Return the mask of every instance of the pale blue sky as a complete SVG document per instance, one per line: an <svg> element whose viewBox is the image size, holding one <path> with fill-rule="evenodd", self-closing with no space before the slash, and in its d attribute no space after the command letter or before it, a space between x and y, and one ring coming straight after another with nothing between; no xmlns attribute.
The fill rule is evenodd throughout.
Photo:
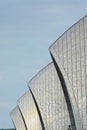
<svg viewBox="0 0 87 130"><path fill-rule="evenodd" d="M28 90L27 83L38 71L51 61L48 49L51 44L67 29L74 23L82 17L87 14L87 0L41 0L0 0L0 128L8 128L13 127L13 125L9 115L10 111L15 107L17 99Z"/></svg>

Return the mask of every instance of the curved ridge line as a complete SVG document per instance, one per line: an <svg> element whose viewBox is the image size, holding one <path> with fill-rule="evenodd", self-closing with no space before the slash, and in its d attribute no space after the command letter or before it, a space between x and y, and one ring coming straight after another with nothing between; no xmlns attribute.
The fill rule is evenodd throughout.
<svg viewBox="0 0 87 130"><path fill-rule="evenodd" d="M26 130L28 130L26 123L24 119L24 117L18 104L17 105L19 110L23 120L24 124Z"/></svg>
<svg viewBox="0 0 87 130"><path fill-rule="evenodd" d="M11 119L15 128L15 130L16 130L16 126L12 118Z"/></svg>
<svg viewBox="0 0 87 130"><path fill-rule="evenodd" d="M54 65L56 69L58 76L60 80L60 82L62 86L63 91L67 105L68 110L71 122L72 128L74 130L78 130L76 129L75 116L74 118L73 110L70 99L67 89L67 87L63 76L60 69L55 60L52 54L51 55L51 56L53 60Z"/></svg>
<svg viewBox="0 0 87 130"><path fill-rule="evenodd" d="M45 126L43 121L42 116L37 103L32 91L30 88L29 86L29 89L32 96L37 110L40 120L42 128L42 130L45 130Z"/></svg>

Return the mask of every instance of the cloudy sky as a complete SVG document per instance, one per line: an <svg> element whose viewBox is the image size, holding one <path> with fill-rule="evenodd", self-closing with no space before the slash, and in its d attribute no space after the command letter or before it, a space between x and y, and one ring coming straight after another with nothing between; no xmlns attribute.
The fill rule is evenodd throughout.
<svg viewBox="0 0 87 130"><path fill-rule="evenodd" d="M51 61L51 60L48 49L51 44L67 29L74 23L81 18L87 14L87 0L0 0L0 128L9 128L13 127L13 125L9 115L10 111L16 106L16 102L18 98L28 90L27 83L38 71Z"/></svg>

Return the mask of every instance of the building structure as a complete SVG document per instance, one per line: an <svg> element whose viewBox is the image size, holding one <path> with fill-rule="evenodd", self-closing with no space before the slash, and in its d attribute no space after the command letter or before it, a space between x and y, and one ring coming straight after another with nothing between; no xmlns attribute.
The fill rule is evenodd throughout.
<svg viewBox="0 0 87 130"><path fill-rule="evenodd" d="M34 77L33 78L28 84L29 88L33 94L35 98L41 113L42 117L45 127L45 129L50 130L54 130L56 129L61 130L61 128L66 129L67 129L67 126L71 124L69 119L69 115L66 104L63 92L61 86L60 82L57 75L56 70L53 63L48 64L45 68L44 68Z"/></svg>
<svg viewBox="0 0 87 130"><path fill-rule="evenodd" d="M26 125L26 129L29 130L33 129L34 130L41 130L42 129L41 126L40 120L37 109L34 102L33 98L30 92L31 91L27 91L17 102L17 104L21 112L24 119Z"/></svg>
<svg viewBox="0 0 87 130"><path fill-rule="evenodd" d="M83 18L73 25L65 32L50 46L49 50L52 58L52 62L45 67L31 79L28 83L29 90L17 101L17 110L19 109L20 115L16 114L17 112L13 110L11 114L14 123L17 130L20 130L20 122L22 122L24 127L24 129L29 130L29 129L34 130L87 130L87 16L83 17ZM21 117L19 121L17 121L17 116Z"/></svg>
<svg viewBox="0 0 87 130"><path fill-rule="evenodd" d="M16 130L20 130L18 129L22 130L26 130L26 129L23 117L19 108L16 106L12 111L10 114L14 125L16 129Z"/></svg>

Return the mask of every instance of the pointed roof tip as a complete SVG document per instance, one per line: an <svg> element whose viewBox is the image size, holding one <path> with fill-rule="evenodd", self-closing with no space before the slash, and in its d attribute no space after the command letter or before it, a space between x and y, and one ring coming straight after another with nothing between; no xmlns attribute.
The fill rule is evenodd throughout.
<svg viewBox="0 0 87 130"><path fill-rule="evenodd" d="M40 70L29 80L27 84L29 89L30 86L29 85L33 80L35 78L48 67L54 62L51 61Z"/></svg>
<svg viewBox="0 0 87 130"><path fill-rule="evenodd" d="M73 24L63 33L61 33L63 34L59 36L56 41L55 41L50 45L48 49L49 49L50 52L51 47L55 44L57 40L63 36L70 28L78 23L82 20L87 17L87 14L85 15Z"/></svg>

